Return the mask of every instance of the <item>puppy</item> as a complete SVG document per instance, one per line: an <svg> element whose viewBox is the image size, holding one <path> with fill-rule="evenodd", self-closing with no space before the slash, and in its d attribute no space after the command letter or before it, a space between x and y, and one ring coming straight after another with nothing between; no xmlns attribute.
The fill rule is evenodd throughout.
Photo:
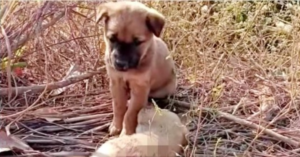
<svg viewBox="0 0 300 157"><path fill-rule="evenodd" d="M100 5L97 12L97 23L104 20L104 39L106 47L105 54L105 61L107 73L110 81L110 90L113 102L113 120L109 130L110 135L114 135L118 134L122 131L121 135L130 135L134 133L137 123L137 115L141 108L146 105L149 97L154 98L163 98L175 93L177 85L174 62L169 56L169 50L163 40L159 38L165 25L165 19L163 15L155 10L147 7L143 4L139 2L127 1L119 1L117 2L108 2ZM126 102L130 98L128 109Z"/></svg>
<svg viewBox="0 0 300 157"><path fill-rule="evenodd" d="M128 136L126 135L115 138L107 141L99 148L96 151L91 157L156 157L175 157L176 153L180 153L182 150L182 146L186 146L188 143L186 137L188 131L186 127L182 124L180 119L176 114L168 110L164 109L160 109L161 113L157 112L156 111L153 105L149 107L145 107L138 113L138 124L136 129L136 133Z"/></svg>

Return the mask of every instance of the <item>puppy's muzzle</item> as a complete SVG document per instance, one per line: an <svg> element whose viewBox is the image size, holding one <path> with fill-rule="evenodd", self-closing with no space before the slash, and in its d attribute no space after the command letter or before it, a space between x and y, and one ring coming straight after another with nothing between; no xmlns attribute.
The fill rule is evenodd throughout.
<svg viewBox="0 0 300 157"><path fill-rule="evenodd" d="M120 71L125 71L129 69L129 63L126 61L121 60L119 59L115 59L115 60L114 64L116 69Z"/></svg>
<svg viewBox="0 0 300 157"><path fill-rule="evenodd" d="M132 52L134 53L130 52L132 53L119 54L121 53L114 53L113 58L114 56L114 66L116 70L121 71L128 71L126 70L137 68L139 61L139 56L137 52Z"/></svg>

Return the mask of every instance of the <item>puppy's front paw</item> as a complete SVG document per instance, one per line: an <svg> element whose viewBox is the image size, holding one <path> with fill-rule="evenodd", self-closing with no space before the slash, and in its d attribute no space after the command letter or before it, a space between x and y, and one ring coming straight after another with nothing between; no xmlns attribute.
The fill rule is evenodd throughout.
<svg viewBox="0 0 300 157"><path fill-rule="evenodd" d="M122 129L123 128L117 128L115 124L116 123L111 123L111 124L109 128L109 134L110 136L114 136L120 134L120 133Z"/></svg>
<svg viewBox="0 0 300 157"><path fill-rule="evenodd" d="M126 135L126 130L127 129L123 128L119 136L120 137Z"/></svg>
<svg viewBox="0 0 300 157"><path fill-rule="evenodd" d="M134 134L136 132L133 130L127 129L124 127L121 132L119 136L130 135Z"/></svg>
<svg viewBox="0 0 300 157"><path fill-rule="evenodd" d="M119 136L119 137L127 135L132 135L134 133L132 132L127 131L125 128L123 128Z"/></svg>

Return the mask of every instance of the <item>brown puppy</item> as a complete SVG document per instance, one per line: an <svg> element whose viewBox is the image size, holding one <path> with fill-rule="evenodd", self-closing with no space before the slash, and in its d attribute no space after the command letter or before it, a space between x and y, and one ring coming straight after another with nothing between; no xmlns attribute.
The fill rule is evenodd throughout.
<svg viewBox="0 0 300 157"><path fill-rule="evenodd" d="M134 133L137 123L137 115L140 110L148 101L148 97L157 98L161 98L166 97L175 93L177 85L173 59L168 57L169 53L167 46L159 37L165 24L164 16L155 10L147 7L143 4L139 2L127 1L121 1L117 2L109 2L101 4L97 12L97 22L104 20L104 40L106 44L105 59L107 72L110 79L110 90L113 101L113 120L109 129L110 135L114 135L119 134L122 129L121 135L129 135ZM128 109L126 102L130 98Z"/></svg>
<svg viewBox="0 0 300 157"><path fill-rule="evenodd" d="M187 128L182 124L178 116L174 113L166 109L162 109L157 113L153 105L149 107L145 107L139 112L138 117L138 124L136 129L136 133L128 136L127 135L118 137L107 141L99 148L96 151L91 157L156 157L176 157L175 153L180 153L182 150L182 146L186 146L188 142L187 141L186 136L188 132Z"/></svg>

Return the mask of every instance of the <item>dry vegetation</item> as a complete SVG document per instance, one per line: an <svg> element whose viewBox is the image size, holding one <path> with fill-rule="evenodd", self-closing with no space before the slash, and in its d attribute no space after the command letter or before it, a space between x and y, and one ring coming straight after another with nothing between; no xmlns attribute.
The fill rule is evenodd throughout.
<svg viewBox="0 0 300 157"><path fill-rule="evenodd" d="M174 100L181 100L181 105L175 107L186 115L191 132L189 137L190 143L185 156L296 156L300 156L299 82L300 74L299 67L300 9L299 5L287 5L282 8L274 3L260 3L244 2L211 4L206 7L201 2L147 2L148 5L161 11L167 17L167 24L163 36L168 45L177 64L178 70L179 88ZM103 65L103 52L102 30L95 23L93 14L98 2L62 2L56 1L16 2L0 1L0 57L1 61L0 80L0 125L2 130L0 134L0 147L2 151L5 146L14 146L14 156L36 155L41 156L53 155L60 156L71 156L71 152L77 155L87 155L107 139L107 128L112 117L110 104L111 100L108 89L107 79ZM78 75L66 81L62 81L72 65L74 65L73 72L68 74ZM187 102L198 109L185 109L182 101ZM29 86L18 90L18 96L14 95L12 87ZM52 83L59 82L49 85L46 91L42 84ZM73 84L62 90L53 90L70 84ZM28 144L30 148L19 141L16 137ZM13 156L7 152L0 156ZM81 74L88 71L95 71L87 74Z"/></svg>

